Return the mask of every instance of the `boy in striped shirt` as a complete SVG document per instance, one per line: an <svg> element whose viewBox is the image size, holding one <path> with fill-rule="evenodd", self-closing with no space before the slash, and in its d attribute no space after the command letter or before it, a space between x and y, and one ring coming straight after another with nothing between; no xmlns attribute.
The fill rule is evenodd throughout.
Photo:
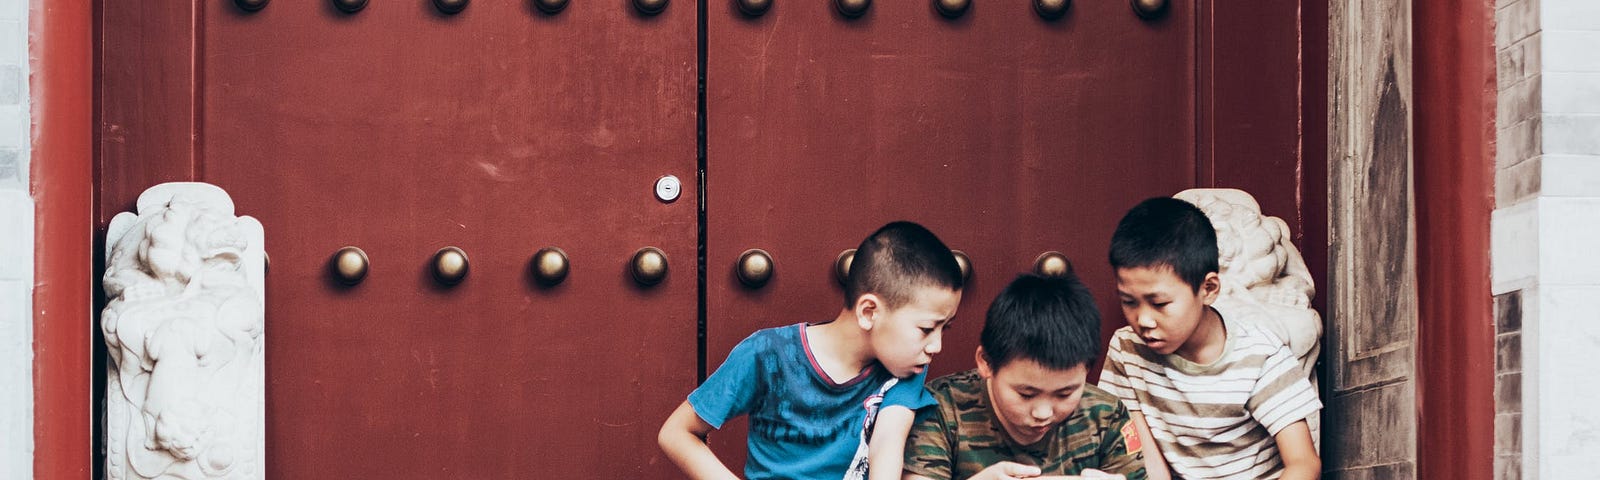
<svg viewBox="0 0 1600 480"><path fill-rule="evenodd" d="M1110 343L1099 387L1121 398L1141 436L1154 440L1144 456L1150 479L1318 479L1321 465L1305 418L1322 408L1315 389L1297 367L1297 360L1284 340L1259 327L1234 320L1211 306L1220 290L1216 234L1208 218L1192 204L1173 198L1150 198L1131 209L1120 222L1113 236L1109 257L1116 274L1118 295L1128 326L1118 329Z"/></svg>

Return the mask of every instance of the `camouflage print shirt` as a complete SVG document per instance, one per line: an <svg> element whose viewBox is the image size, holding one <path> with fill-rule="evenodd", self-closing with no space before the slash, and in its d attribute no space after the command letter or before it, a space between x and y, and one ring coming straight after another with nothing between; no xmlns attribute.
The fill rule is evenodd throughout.
<svg viewBox="0 0 1600 480"><path fill-rule="evenodd" d="M1033 445L1017 445L1005 431L991 406L987 385L975 369L928 381L927 387L938 405L920 410L907 442L904 471L937 480L956 480L969 478L988 466L1004 461L1040 466L1044 475L1076 475L1089 468L1126 476L1130 480L1146 479L1140 442L1126 409L1116 397L1090 385L1085 385L1078 411Z"/></svg>

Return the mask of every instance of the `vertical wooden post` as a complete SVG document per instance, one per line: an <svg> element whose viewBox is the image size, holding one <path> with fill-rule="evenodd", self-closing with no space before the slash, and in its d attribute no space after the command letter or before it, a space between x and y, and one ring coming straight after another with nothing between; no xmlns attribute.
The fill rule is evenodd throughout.
<svg viewBox="0 0 1600 480"><path fill-rule="evenodd" d="M1324 352L1328 369L1324 419L1324 468L1335 477L1417 479L1416 356L1417 323L1416 241L1412 162L1412 115L1411 0L1368 0L1355 2L1330 2L1329 37L1329 234L1330 290Z"/></svg>
<svg viewBox="0 0 1600 480"><path fill-rule="evenodd" d="M93 103L92 9L90 0L34 0L30 6L30 53L34 75L30 84L34 118L32 171L30 189L36 205L34 315L34 478L88 478L91 466L91 368L92 240L93 171L92 167Z"/></svg>
<svg viewBox="0 0 1600 480"><path fill-rule="evenodd" d="M1416 133L1415 152L1417 200L1418 284L1419 300L1418 348L1418 386L1419 445L1450 445L1419 457L1418 471L1420 478L1489 479L1494 475L1495 337L1490 278L1490 219L1494 204L1494 146L1497 97L1494 34L1496 10L1495 0L1467 0L1447 5L1416 1L1428 14L1415 16Z"/></svg>

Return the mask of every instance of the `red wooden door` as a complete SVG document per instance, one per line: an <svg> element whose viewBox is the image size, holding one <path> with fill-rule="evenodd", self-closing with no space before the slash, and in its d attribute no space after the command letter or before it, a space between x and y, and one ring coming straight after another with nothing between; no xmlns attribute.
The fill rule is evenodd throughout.
<svg viewBox="0 0 1600 480"><path fill-rule="evenodd" d="M694 385L698 360L715 369L737 341L758 328L832 318L843 301L833 273L834 256L886 221L906 218L926 224L973 260L974 273L933 375L970 368L984 309L999 289L1044 251L1064 251L1101 301L1106 335L1119 325L1105 253L1116 218L1139 199L1197 186L1242 186L1299 233L1322 219L1315 189L1302 193L1300 178L1316 179L1321 163L1302 163L1300 112L1297 3L1176 2L1156 19L1139 18L1125 2L1075 2L1066 17L1045 21L1025 2L978 2L957 18L945 18L923 1L874 2L864 17L845 18L828 2L775 2L763 16L745 16L732 1L702 5L680 0L656 15L639 14L630 1L573 2L557 14L540 13L530 2L474 2L458 15L441 14L430 1L378 2L348 14L329 3L277 1L249 14L226 2L106 2L101 17L100 226L154 182L199 179L230 191L241 213L263 221L272 262L268 280L268 469L275 478L668 478L678 476L654 443L659 424ZM571 274L555 287L539 286L527 276L529 256L544 246L562 247L570 258ZM363 284L343 287L328 274L328 257L345 244L365 249L372 267ZM627 273L628 256L647 244L667 252L670 273L660 285L641 287ZM764 248L776 259L776 276L760 288L743 287L734 275L736 257L747 248ZM462 248L471 262L465 282L445 287L431 277L428 258L445 245ZM743 458L743 423L713 436L714 449L737 470ZM684 180L681 199L659 202L650 187L663 174ZM1299 239L1315 270L1322 239ZM704 164L696 163L698 120L704 120ZM703 210L697 203L699 173L708 185ZM704 325L705 349L697 349L697 327ZM696 98L703 61L705 97Z"/></svg>
<svg viewBox="0 0 1600 480"><path fill-rule="evenodd" d="M674 474L653 440L661 421L695 384L697 358L696 9L693 1L677 0L657 16L639 14L629 2L574 2L555 16L538 12L527 2L475 1L457 15L442 14L428 1L373 1L357 13L343 13L327 2L276 2L249 14L226 2L203 2L193 28L193 151L178 173L229 190L240 212L262 220L271 261L267 296L267 470L272 478L664 478ZM545 245L565 249L572 269L563 283L543 288L527 274L531 255ZM331 278L326 260L346 244L364 249L371 267L363 283L347 288ZM645 245L659 247L669 258L667 279L651 288L638 285L627 270L630 256ZM448 287L433 279L429 257L445 246L461 247L470 261L466 280ZM658 201L653 186L663 174L685 179L682 199Z"/></svg>
<svg viewBox="0 0 1600 480"><path fill-rule="evenodd" d="M1196 184L1195 11L1190 2L1176 2L1157 20L1140 19L1124 2L1074 2L1068 16L1051 22L1037 15L1029 2L976 2L960 17L947 19L924 2L873 2L867 14L854 20L839 15L830 2L782 2L757 19L715 7L708 20L707 165L708 368L716 367L739 340L757 328L833 318L842 305L842 291L831 272L835 256L887 221L904 219L920 222L970 257L973 269L956 318L931 369L930 377L971 368L985 308L1000 289L1045 251L1063 251L1098 298L1103 312L1117 313L1111 272L1105 260L1110 234L1123 212L1144 197L1172 194ZM764 248L776 260L775 278L758 290L741 285L732 273L737 256L746 248ZM735 471L742 462L743 422L713 438ZM1122 324L1120 316L1105 317L1105 334Z"/></svg>

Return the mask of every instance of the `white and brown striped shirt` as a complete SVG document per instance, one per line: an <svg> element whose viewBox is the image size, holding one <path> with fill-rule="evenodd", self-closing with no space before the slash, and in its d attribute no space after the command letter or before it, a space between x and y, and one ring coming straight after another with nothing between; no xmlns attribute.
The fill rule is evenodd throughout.
<svg viewBox="0 0 1600 480"><path fill-rule="evenodd" d="M1120 397L1129 410L1142 413L1162 453L1174 472L1186 479L1277 479L1284 467L1273 435L1322 408L1317 392L1302 372L1286 342L1258 326L1224 321L1227 337L1223 355L1210 365L1199 365L1175 355L1162 355L1153 351L1128 326L1117 330L1111 342L1098 387Z"/></svg>

